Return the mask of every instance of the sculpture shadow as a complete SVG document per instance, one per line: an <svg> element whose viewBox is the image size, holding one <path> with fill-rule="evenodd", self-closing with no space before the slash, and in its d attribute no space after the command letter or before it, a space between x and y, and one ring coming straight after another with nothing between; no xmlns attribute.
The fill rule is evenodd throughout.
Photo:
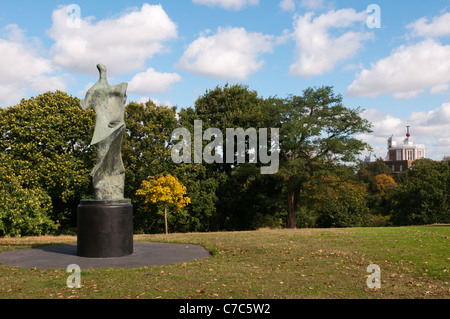
<svg viewBox="0 0 450 319"><path fill-rule="evenodd" d="M77 245L75 244L52 244L54 245L49 245L32 247L32 249L41 250L47 253L58 254L74 256L77 256Z"/></svg>

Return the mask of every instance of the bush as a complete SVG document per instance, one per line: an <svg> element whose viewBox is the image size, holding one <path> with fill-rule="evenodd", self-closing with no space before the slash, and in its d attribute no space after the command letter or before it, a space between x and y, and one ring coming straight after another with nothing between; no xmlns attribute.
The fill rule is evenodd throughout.
<svg viewBox="0 0 450 319"><path fill-rule="evenodd" d="M276 229L280 228L284 225L285 221L285 218L282 218L280 214L270 215L265 215L258 213L252 221L251 224L251 229L255 229L256 230L262 228L267 228Z"/></svg>
<svg viewBox="0 0 450 319"><path fill-rule="evenodd" d="M28 189L22 187L21 176L15 176L11 171L4 167L0 167L0 236L9 236L14 237L38 235L46 234L56 229L57 225L48 217L52 209L51 199L44 190L36 187Z"/></svg>
<svg viewBox="0 0 450 319"><path fill-rule="evenodd" d="M296 226L299 228L313 228L317 226L317 213L313 210L309 209L304 206L300 206L297 212L297 217Z"/></svg>
<svg viewBox="0 0 450 319"><path fill-rule="evenodd" d="M387 216L379 214L376 215L370 214L368 218L368 226L371 227L385 227L390 225L390 217L388 214Z"/></svg>

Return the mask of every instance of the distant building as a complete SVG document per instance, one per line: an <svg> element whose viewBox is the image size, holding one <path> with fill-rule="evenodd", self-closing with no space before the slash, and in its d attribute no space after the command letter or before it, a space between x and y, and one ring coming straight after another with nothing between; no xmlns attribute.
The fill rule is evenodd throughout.
<svg viewBox="0 0 450 319"><path fill-rule="evenodd" d="M388 144L388 152L385 161L386 165L391 168L393 173L398 173L409 169L413 161L425 158L425 146L422 144L414 144L410 139L411 135L409 131L409 126L407 126L407 131L406 138L401 145L396 142L398 141L394 141L392 136L387 140Z"/></svg>
<svg viewBox="0 0 450 319"><path fill-rule="evenodd" d="M376 155L372 155L371 152L369 155L364 158L364 162L366 163L370 163L376 161Z"/></svg>

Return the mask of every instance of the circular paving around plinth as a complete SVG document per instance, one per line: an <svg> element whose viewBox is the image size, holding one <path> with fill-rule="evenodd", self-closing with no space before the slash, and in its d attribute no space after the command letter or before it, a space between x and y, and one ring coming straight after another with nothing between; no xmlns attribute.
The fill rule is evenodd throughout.
<svg viewBox="0 0 450 319"><path fill-rule="evenodd" d="M211 255L204 247L196 245L134 241L133 246L133 253L127 256L119 257L93 258L83 257L77 256L77 244L61 244L23 249L17 249L5 251L0 253L0 264L7 266L17 266L25 268L54 269L66 268L72 264L78 265L81 269L98 268L136 268L148 266L163 265L167 265L210 257Z"/></svg>

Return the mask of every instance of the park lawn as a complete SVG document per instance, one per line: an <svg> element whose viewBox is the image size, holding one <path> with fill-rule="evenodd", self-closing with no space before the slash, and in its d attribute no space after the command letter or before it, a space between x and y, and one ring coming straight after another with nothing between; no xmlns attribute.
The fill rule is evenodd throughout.
<svg viewBox="0 0 450 319"><path fill-rule="evenodd" d="M177 242L202 245L212 253L212 257L166 266L153 266L130 269L81 269L81 288L68 288L66 282L68 275L65 269L44 270L5 266L0 265L0 299L13 298L153 298L172 299L176 298L191 299L211 298L220 299L309 299L313 298L356 299L378 298L383 299L400 298L404 299L417 298L450 299L450 226L426 226L380 228L304 229L264 229L256 231L142 235L135 235L135 241ZM76 242L76 236L53 236L20 238L0 238L0 250L30 247L36 245ZM367 288L367 268L372 263L381 267L381 289L371 289Z"/></svg>

